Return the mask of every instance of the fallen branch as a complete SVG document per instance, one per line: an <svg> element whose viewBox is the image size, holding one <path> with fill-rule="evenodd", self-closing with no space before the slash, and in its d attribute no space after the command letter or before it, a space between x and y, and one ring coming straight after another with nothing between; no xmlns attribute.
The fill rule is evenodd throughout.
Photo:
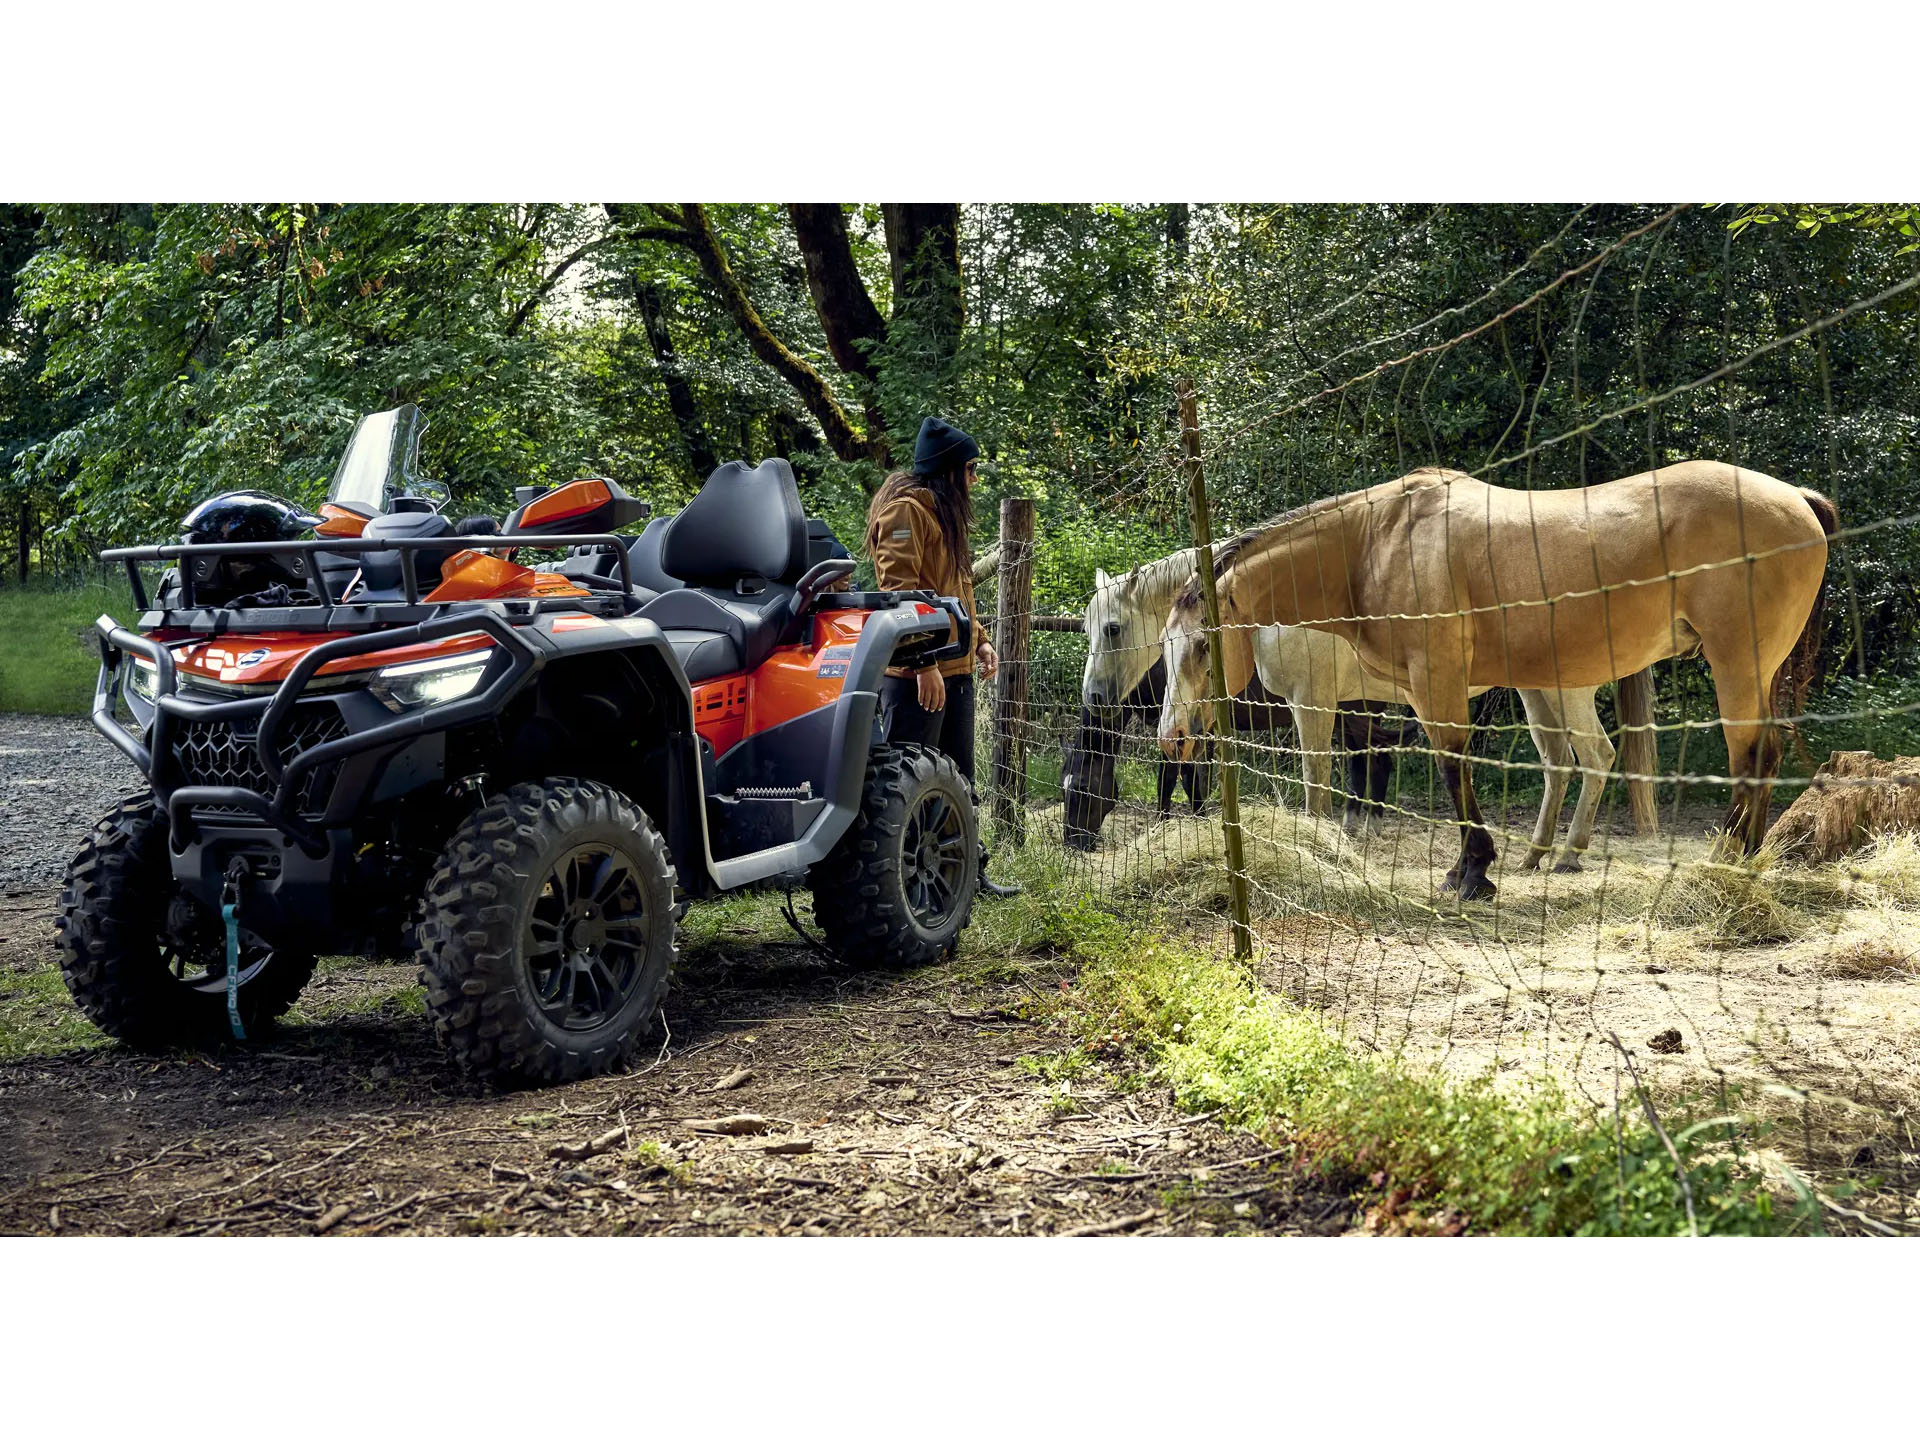
<svg viewBox="0 0 1920 1440"><path fill-rule="evenodd" d="M1058 1232L1058 1238L1086 1237L1118 1233L1135 1228L1161 1216L1163 1212L1158 1209L1150 1209L1134 1215L1115 1218Z"/></svg>
<svg viewBox="0 0 1920 1440"><path fill-rule="evenodd" d="M572 1161L584 1160L625 1145L629 1137L628 1127L623 1124L592 1139L576 1143L562 1143L552 1146L548 1152L550 1158Z"/></svg>
<svg viewBox="0 0 1920 1440"><path fill-rule="evenodd" d="M744 1067L735 1070L722 1078L709 1088L709 1093L729 1091L743 1087L754 1078L754 1070Z"/></svg>
<svg viewBox="0 0 1920 1440"><path fill-rule="evenodd" d="M331 1207L314 1223L313 1233L318 1235L327 1233L347 1218L352 1209L351 1204L342 1202Z"/></svg>
<svg viewBox="0 0 1920 1440"><path fill-rule="evenodd" d="M680 1122L684 1128L700 1133L731 1135L760 1134L771 1128L773 1122L757 1114L747 1113L709 1119L687 1119Z"/></svg>

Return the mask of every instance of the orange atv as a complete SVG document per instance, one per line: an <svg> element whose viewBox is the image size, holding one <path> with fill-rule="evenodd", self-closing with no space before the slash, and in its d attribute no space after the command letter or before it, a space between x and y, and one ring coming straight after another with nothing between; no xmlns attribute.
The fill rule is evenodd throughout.
<svg viewBox="0 0 1920 1440"><path fill-rule="evenodd" d="M74 998L97 1026L135 1046L171 1046L258 1035L295 1000L321 953L417 954L436 1032L464 1069L505 1082L559 1082L617 1068L653 1026L674 958L681 902L772 879L807 880L829 945L853 963L924 963L948 949L968 919L980 872L971 787L947 758L928 747L885 744L876 713L885 668L969 653L971 619L952 597L835 591L854 566L803 513L791 469L781 459L721 465L686 508L632 538L612 533L645 518L647 506L604 479L521 493L511 516L451 523L411 468L422 421L411 405L362 420L318 517L252 491L216 497L189 515L182 543L106 551L128 567L142 614L136 634L102 617L93 722L143 773L150 789L102 819L70 866L58 923L63 972ZM152 603L142 587L141 562L171 564ZM536 568L519 553L538 550L565 556Z"/></svg>

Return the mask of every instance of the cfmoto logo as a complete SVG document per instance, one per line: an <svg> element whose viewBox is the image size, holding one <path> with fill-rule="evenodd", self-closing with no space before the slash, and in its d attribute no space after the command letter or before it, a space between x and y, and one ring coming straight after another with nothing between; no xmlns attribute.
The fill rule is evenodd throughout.
<svg viewBox="0 0 1920 1440"><path fill-rule="evenodd" d="M270 652L267 648L260 648L248 652L237 658L236 665L243 668L252 666L267 658Z"/></svg>

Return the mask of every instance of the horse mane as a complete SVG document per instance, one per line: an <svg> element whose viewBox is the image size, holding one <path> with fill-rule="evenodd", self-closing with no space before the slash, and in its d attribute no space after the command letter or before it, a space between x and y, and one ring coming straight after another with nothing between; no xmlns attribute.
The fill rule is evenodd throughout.
<svg viewBox="0 0 1920 1440"><path fill-rule="evenodd" d="M1236 534L1213 549L1213 575L1220 580L1240 559L1244 552L1271 540L1278 531L1329 510L1338 509L1381 487L1377 486L1368 490L1352 491L1316 499ZM1471 478L1463 473L1436 466L1419 468L1384 484L1403 488L1419 488ZM1200 579L1197 572L1181 590L1174 603L1174 609L1189 612L1199 606L1201 599Z"/></svg>
<svg viewBox="0 0 1920 1440"><path fill-rule="evenodd" d="M1122 591L1124 602L1131 608L1163 616L1172 606L1181 588L1197 570L1197 552L1189 548L1144 563L1114 579L1114 586Z"/></svg>

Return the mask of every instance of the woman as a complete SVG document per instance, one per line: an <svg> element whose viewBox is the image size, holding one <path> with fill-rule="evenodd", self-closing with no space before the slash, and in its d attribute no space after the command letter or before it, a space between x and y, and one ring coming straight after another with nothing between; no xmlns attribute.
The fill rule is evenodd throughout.
<svg viewBox="0 0 1920 1440"><path fill-rule="evenodd" d="M978 444L963 431L942 419L927 417L917 435L912 470L890 474L873 499L868 516L867 546L875 564L876 588L883 590L923 590L960 599L970 615L975 613L969 534L973 520L970 490L977 479ZM973 654L916 670L891 668L881 690L881 713L891 742L931 744L950 756L972 786L974 771L974 668L988 682L998 673L998 657L983 627L975 625ZM985 877L983 849L980 893L995 897L1018 894L1018 887L994 884Z"/></svg>

